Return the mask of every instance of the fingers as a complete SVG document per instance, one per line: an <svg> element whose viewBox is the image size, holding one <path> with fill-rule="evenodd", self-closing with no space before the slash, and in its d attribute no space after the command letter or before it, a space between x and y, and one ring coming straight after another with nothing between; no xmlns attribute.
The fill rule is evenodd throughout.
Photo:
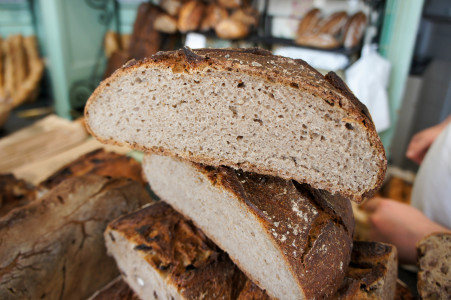
<svg viewBox="0 0 451 300"><path fill-rule="evenodd" d="M380 205L381 202L384 201L384 198L379 197L375 197L362 204L360 207L368 213L373 213L377 210Z"/></svg>

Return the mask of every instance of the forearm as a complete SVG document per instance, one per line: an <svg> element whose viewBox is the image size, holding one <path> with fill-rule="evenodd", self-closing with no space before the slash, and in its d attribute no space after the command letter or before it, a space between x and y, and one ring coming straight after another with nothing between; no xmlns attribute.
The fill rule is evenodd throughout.
<svg viewBox="0 0 451 300"><path fill-rule="evenodd" d="M450 122L451 124L451 115L449 115L446 119L441 122L440 124L442 127L446 127Z"/></svg>

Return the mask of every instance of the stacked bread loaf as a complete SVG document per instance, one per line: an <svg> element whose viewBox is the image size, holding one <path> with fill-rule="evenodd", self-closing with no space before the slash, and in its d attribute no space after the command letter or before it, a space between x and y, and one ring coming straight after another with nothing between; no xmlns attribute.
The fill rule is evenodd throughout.
<svg viewBox="0 0 451 300"><path fill-rule="evenodd" d="M246 281L235 279L245 275L270 297L281 299L304 299L331 298L341 288L351 257L354 222L349 199L359 202L373 194L381 184L386 168L385 153L368 112L336 74L331 72L324 77L303 61L274 56L270 52L259 49L207 49L193 50L186 48L178 51L159 53L140 62L130 62L102 83L90 98L85 109L86 124L93 136L106 143L123 144L148 152L143 162L144 173L152 189L158 196L191 222L189 226L170 219L137 225L133 218L111 223L106 235L108 248L115 258L124 275L124 279L141 297L153 299L165 294L168 298L239 298L240 290L208 291L208 284L219 280L213 268L204 269L206 261L215 265L230 258L240 270L223 272L244 286ZM187 285L187 281L197 271L203 274L200 279ZM168 208L155 209L154 217L167 214ZM223 257L218 252L216 246L228 253ZM174 231L178 225L182 233ZM209 238L198 238L204 234Z"/></svg>

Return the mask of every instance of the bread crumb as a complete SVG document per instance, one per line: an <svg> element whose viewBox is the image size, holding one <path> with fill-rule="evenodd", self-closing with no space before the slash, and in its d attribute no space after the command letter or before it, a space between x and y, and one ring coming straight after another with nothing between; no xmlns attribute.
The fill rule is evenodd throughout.
<svg viewBox="0 0 451 300"><path fill-rule="evenodd" d="M274 222L274 226L277 227L279 226L279 222Z"/></svg>
<svg viewBox="0 0 451 300"><path fill-rule="evenodd" d="M262 65L260 63L256 62L252 62L251 65L252 66L257 67L261 67Z"/></svg>

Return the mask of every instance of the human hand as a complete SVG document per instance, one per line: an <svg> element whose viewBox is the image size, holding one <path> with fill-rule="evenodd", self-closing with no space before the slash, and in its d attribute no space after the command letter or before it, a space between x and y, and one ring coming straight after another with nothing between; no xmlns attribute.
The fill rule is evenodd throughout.
<svg viewBox="0 0 451 300"><path fill-rule="evenodd" d="M416 244L420 239L429 234L435 232L445 232L450 230L432 221L414 207L386 198L373 198L366 203L363 207L369 214L370 230L369 236L371 240L393 244L397 247L400 262L412 264L416 262L417 255L416 248Z"/></svg>
<svg viewBox="0 0 451 300"><path fill-rule="evenodd" d="M428 150L434 141L442 131L444 127L440 124L435 126L425 129L414 135L409 144L406 152L406 156L411 160L420 165L422 162Z"/></svg>

